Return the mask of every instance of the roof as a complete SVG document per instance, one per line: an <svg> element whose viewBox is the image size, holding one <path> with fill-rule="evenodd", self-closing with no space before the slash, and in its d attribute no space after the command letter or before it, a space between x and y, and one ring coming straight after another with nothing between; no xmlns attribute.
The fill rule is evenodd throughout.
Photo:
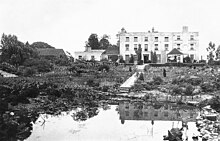
<svg viewBox="0 0 220 141"><path fill-rule="evenodd" d="M175 48L171 50L167 55L181 55L184 54L177 49Z"/></svg>
<svg viewBox="0 0 220 141"><path fill-rule="evenodd" d="M40 56L57 56L55 57L65 56L66 55L63 49L57 49L51 48L47 48L45 49L37 49L38 52Z"/></svg>
<svg viewBox="0 0 220 141"><path fill-rule="evenodd" d="M103 54L112 55L118 55L119 53L119 47L108 47Z"/></svg>

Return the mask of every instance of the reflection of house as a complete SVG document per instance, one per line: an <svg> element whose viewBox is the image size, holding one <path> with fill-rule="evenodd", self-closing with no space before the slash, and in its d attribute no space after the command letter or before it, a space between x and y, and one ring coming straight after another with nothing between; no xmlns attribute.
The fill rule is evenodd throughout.
<svg viewBox="0 0 220 141"><path fill-rule="evenodd" d="M106 50L92 50L91 47L86 47L86 50L84 51L79 52L75 52L75 58L78 59L93 60L95 60L100 61L102 58L102 53Z"/></svg>
<svg viewBox="0 0 220 141"><path fill-rule="evenodd" d="M37 49L39 55L45 57L58 57L59 58L66 57L66 55L63 49L48 48L42 48L44 49L41 48L39 49Z"/></svg>
<svg viewBox="0 0 220 141"><path fill-rule="evenodd" d="M136 55L136 51L140 46L142 49L142 58L145 64L146 63L150 60L151 60L151 51L156 52L157 56L158 63L166 63L167 61L167 55L171 50L175 48L177 49L184 54L185 54L192 58L192 60L199 60L198 49L199 45L198 32L190 32L188 31L188 27L184 26L182 32L160 32L154 31L154 29L151 30L153 31L143 32L128 32L123 28L119 34L120 48L120 55L122 55L126 62L130 62L129 61L131 54Z"/></svg>
<svg viewBox="0 0 220 141"><path fill-rule="evenodd" d="M195 120L197 116L197 109L193 108L181 107L181 108L176 105L167 105L169 104L163 105L154 105L147 103L137 102L133 103L126 102L122 103L119 103L119 110L120 118L123 122L126 120L162 120L179 121L183 119L181 118L185 118L187 117L189 121L195 121Z"/></svg>

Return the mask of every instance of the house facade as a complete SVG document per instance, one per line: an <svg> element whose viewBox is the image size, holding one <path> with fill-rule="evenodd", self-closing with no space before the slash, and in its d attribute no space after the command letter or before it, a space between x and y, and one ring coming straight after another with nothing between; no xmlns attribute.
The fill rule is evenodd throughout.
<svg viewBox="0 0 220 141"><path fill-rule="evenodd" d="M157 58L157 63L166 63L168 59L168 55L167 54L173 50L175 48L179 50L183 55L182 57L178 57L178 62L182 62L183 61L183 57L189 56L192 60L199 60L200 56L198 53L199 45L199 33L197 32L189 32L187 26L184 26L181 32L156 32L153 27L152 31L144 32L127 32L123 27L121 30L119 34L120 48L120 54L126 62L129 62L129 60L132 54L135 58L136 56L136 52L140 46L141 50L142 48L142 59L145 64L151 60L151 51L156 52Z"/></svg>
<svg viewBox="0 0 220 141"><path fill-rule="evenodd" d="M105 50L92 50L91 47L86 47L85 51L81 51L75 52L75 58L77 59L92 60L100 61L102 59L102 55Z"/></svg>

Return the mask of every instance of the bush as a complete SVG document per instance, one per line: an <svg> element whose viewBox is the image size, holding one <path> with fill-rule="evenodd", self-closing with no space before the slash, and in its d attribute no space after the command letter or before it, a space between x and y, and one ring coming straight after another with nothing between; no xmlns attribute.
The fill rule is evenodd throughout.
<svg viewBox="0 0 220 141"><path fill-rule="evenodd" d="M196 86L201 84L202 80L201 78L190 78L186 80L188 81L187 82L191 84L192 85Z"/></svg>
<svg viewBox="0 0 220 141"><path fill-rule="evenodd" d="M33 68L29 67L28 67L24 69L23 72L23 76L27 76L25 77L29 76L33 76L36 72Z"/></svg>
<svg viewBox="0 0 220 141"><path fill-rule="evenodd" d="M136 83L129 89L134 92L139 92L143 90L144 90L144 88L142 84L140 83Z"/></svg>
<svg viewBox="0 0 220 141"><path fill-rule="evenodd" d="M100 84L96 82L92 79L88 79L90 80L87 80L86 84L91 87L98 87L99 85Z"/></svg>
<svg viewBox="0 0 220 141"><path fill-rule="evenodd" d="M140 73L139 78L138 79L142 81L144 81L144 77L143 73Z"/></svg>
<svg viewBox="0 0 220 141"><path fill-rule="evenodd" d="M144 83L142 84L146 91L147 90L151 90L152 89L151 85L148 84L148 83Z"/></svg>
<svg viewBox="0 0 220 141"><path fill-rule="evenodd" d="M172 93L173 95L177 95L182 94L182 89L177 85L175 85L172 89Z"/></svg>
<svg viewBox="0 0 220 141"><path fill-rule="evenodd" d="M155 76L157 77L153 77L153 81L155 85L159 85L163 83L163 79L159 76Z"/></svg>
<svg viewBox="0 0 220 141"><path fill-rule="evenodd" d="M98 69L99 71L103 71L104 70L108 72L110 68L109 66L104 64L105 65L101 65Z"/></svg>
<svg viewBox="0 0 220 141"><path fill-rule="evenodd" d="M184 93L186 94L184 95L192 95L194 90L193 86L192 85L188 85L187 87L186 85L186 89Z"/></svg>
<svg viewBox="0 0 220 141"><path fill-rule="evenodd" d="M213 84L207 82L205 83L200 84L200 86L203 92L213 92L215 89Z"/></svg>

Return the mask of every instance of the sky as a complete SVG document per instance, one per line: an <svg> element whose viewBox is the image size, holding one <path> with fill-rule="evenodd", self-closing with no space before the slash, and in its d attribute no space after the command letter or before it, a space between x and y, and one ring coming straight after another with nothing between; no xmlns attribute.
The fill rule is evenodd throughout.
<svg viewBox="0 0 220 141"><path fill-rule="evenodd" d="M85 42L92 33L96 33L100 38L105 34L110 35L110 42L115 45L117 40L116 35L123 26L127 32L146 32L154 27L156 31L163 32L181 32L183 26L188 26L190 32L199 32L199 53L206 55L205 49L210 41L214 42L216 46L220 45L220 40L219 36L220 30L220 0L0 0L0 34L12 34L17 36L20 41L24 42L28 41L30 44L37 41L45 42L56 48L61 48L69 52L74 56L74 51L84 51Z"/></svg>

